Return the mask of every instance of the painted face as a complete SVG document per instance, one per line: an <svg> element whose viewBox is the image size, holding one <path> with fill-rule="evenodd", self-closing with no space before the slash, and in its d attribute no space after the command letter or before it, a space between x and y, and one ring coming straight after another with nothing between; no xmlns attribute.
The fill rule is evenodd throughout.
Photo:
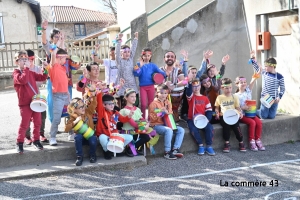
<svg viewBox="0 0 300 200"><path fill-rule="evenodd" d="M143 53L142 58L145 63L149 63L150 60L152 56L151 52L147 51Z"/></svg>
<svg viewBox="0 0 300 200"><path fill-rule="evenodd" d="M200 84L198 84L193 85L192 83L192 88L194 93L199 93L201 88L201 84L199 83Z"/></svg>
<svg viewBox="0 0 300 200"><path fill-rule="evenodd" d="M91 72L89 72L89 75L92 77L98 77L99 75L99 67L96 65L91 65Z"/></svg>
<svg viewBox="0 0 300 200"><path fill-rule="evenodd" d="M112 101L108 102L104 102L103 105L104 106L106 110L111 111L113 111L115 105L116 104Z"/></svg>
<svg viewBox="0 0 300 200"><path fill-rule="evenodd" d="M83 102L81 101L79 101L78 104L74 110L76 114L81 115L85 114L85 106Z"/></svg>
<svg viewBox="0 0 300 200"><path fill-rule="evenodd" d="M127 60L128 59L129 59L131 51L129 48L124 48L126 49L121 49L121 56L122 58Z"/></svg>
<svg viewBox="0 0 300 200"><path fill-rule="evenodd" d="M134 104L136 101L136 93L134 92L130 94L129 93L128 97L125 97L126 101L130 104Z"/></svg>
<svg viewBox="0 0 300 200"><path fill-rule="evenodd" d="M229 86L223 87L222 88L223 93L226 95L233 93L232 92L232 87L230 84Z"/></svg>
<svg viewBox="0 0 300 200"><path fill-rule="evenodd" d="M164 58L165 64L169 66L173 66L173 65L175 61L176 60L175 55L173 52L169 52L165 54Z"/></svg>
<svg viewBox="0 0 300 200"><path fill-rule="evenodd" d="M208 76L211 78L212 78L217 75L218 72L217 71L216 67L211 67L208 72Z"/></svg>
<svg viewBox="0 0 300 200"><path fill-rule="evenodd" d="M168 90L157 90L157 93L158 99L162 101L166 100L167 96L168 96L169 92Z"/></svg>
<svg viewBox="0 0 300 200"><path fill-rule="evenodd" d="M244 78L240 79L240 80L238 84L238 88L241 90L242 88L243 90L246 89L247 85L247 82L245 78Z"/></svg>

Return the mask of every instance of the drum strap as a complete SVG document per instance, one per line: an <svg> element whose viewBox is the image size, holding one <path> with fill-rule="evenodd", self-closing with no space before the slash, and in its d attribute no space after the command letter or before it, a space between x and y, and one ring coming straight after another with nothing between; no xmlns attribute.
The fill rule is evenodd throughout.
<svg viewBox="0 0 300 200"><path fill-rule="evenodd" d="M37 94L34 89L30 83L31 82L27 82L31 89L34 93L36 96ZM22 73L22 71L20 70L21 75Z"/></svg>

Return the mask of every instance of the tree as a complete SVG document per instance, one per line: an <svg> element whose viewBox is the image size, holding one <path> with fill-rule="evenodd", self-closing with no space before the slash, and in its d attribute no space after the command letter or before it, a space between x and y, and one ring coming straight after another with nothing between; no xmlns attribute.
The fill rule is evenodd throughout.
<svg viewBox="0 0 300 200"><path fill-rule="evenodd" d="M117 20L117 8L116 1L118 0L102 0L103 4L111 10L114 15L116 20Z"/></svg>

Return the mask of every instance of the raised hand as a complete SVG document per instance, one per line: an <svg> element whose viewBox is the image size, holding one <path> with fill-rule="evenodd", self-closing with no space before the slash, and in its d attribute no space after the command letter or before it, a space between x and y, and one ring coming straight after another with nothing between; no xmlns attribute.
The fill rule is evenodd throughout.
<svg viewBox="0 0 300 200"><path fill-rule="evenodd" d="M118 39L122 39L123 35L123 33L119 33L118 35Z"/></svg>
<svg viewBox="0 0 300 200"><path fill-rule="evenodd" d="M230 59L230 56L228 54L222 58L222 62L225 66L226 62Z"/></svg>
<svg viewBox="0 0 300 200"><path fill-rule="evenodd" d="M96 51L99 50L100 46L100 44L96 44L94 47Z"/></svg>
<svg viewBox="0 0 300 200"><path fill-rule="evenodd" d="M42 23L41 27L44 29L47 29L48 25L48 21L46 20L45 19Z"/></svg>
<svg viewBox="0 0 300 200"><path fill-rule="evenodd" d="M255 50L252 50L250 53L250 58L255 58Z"/></svg>
<svg viewBox="0 0 300 200"><path fill-rule="evenodd" d="M138 32L135 32L134 35L137 40L138 37Z"/></svg>
<svg viewBox="0 0 300 200"><path fill-rule="evenodd" d="M123 87L125 83L125 80L122 78L120 78L120 87Z"/></svg>
<svg viewBox="0 0 300 200"><path fill-rule="evenodd" d="M144 62L142 58L140 57L139 61L140 65L141 68L144 64Z"/></svg>
<svg viewBox="0 0 300 200"><path fill-rule="evenodd" d="M212 50L208 50L205 52L204 50L203 55L203 56L205 59L209 59L213 54L213 51Z"/></svg>
<svg viewBox="0 0 300 200"><path fill-rule="evenodd" d="M187 61L188 59L188 52L184 50L182 50L180 51L181 55L185 56L184 57L184 60Z"/></svg>

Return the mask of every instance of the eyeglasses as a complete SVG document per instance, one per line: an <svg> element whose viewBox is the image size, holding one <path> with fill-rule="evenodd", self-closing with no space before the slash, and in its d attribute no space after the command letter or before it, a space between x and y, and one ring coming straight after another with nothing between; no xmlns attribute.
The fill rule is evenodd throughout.
<svg viewBox="0 0 300 200"><path fill-rule="evenodd" d="M28 58L21 58L17 60L19 61L23 61L24 62L28 61Z"/></svg>
<svg viewBox="0 0 300 200"><path fill-rule="evenodd" d="M54 36L54 38L59 39L61 37L58 36Z"/></svg>

